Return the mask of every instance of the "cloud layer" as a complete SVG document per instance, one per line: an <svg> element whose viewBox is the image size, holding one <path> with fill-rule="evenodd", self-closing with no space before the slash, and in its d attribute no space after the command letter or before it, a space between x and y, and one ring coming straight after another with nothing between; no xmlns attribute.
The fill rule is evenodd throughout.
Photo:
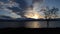
<svg viewBox="0 0 60 34"><path fill-rule="evenodd" d="M21 16L16 14L16 13L13 12L13 10L7 8L10 7L19 7L19 4L15 2L10 1L7 3L1 2L0 0L0 15L11 16L9 17L16 18L21 18Z"/></svg>

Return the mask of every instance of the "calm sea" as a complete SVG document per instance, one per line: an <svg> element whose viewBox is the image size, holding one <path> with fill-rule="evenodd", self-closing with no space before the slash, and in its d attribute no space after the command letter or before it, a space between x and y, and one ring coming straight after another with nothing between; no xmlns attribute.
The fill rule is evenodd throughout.
<svg viewBox="0 0 60 34"><path fill-rule="evenodd" d="M47 28L47 26L50 28L55 28L60 27L60 21L49 21L48 26L46 21L21 21L19 22L0 22L0 28L5 28L9 27L16 28L20 27L33 28Z"/></svg>

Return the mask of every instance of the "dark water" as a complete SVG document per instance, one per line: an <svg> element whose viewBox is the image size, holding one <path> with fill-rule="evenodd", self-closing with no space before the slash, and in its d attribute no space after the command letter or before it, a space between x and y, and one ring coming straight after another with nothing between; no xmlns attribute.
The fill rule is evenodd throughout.
<svg viewBox="0 0 60 34"><path fill-rule="evenodd" d="M48 23L45 21L22 21L20 22L0 22L0 28L4 28L11 27L15 28L20 27L33 28L47 28L47 26L50 28L53 28L60 27L60 21L49 21L49 25L46 24Z"/></svg>

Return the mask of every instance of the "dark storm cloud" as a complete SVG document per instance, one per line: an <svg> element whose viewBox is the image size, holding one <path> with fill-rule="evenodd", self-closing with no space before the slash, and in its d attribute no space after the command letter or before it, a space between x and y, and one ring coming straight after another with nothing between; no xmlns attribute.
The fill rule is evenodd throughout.
<svg viewBox="0 0 60 34"><path fill-rule="evenodd" d="M3 8L6 8L12 10L12 12L16 13L17 14L22 16L23 18L24 16L25 11L30 4L31 6L31 1L30 3L31 0L29 2L26 0L0 0L0 2L3 6L4 7L0 6Z"/></svg>
<svg viewBox="0 0 60 34"><path fill-rule="evenodd" d="M24 16L24 10L28 9L27 8L27 4L26 0L10 0L19 4L19 7L11 7L13 8L7 7L12 10L16 13L22 16ZM21 8L21 9L20 10L20 8Z"/></svg>

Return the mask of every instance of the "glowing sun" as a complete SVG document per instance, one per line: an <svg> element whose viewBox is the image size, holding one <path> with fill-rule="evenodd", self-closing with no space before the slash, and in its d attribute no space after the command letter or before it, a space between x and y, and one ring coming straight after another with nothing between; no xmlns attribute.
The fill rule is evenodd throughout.
<svg viewBox="0 0 60 34"><path fill-rule="evenodd" d="M36 19L45 18L37 12L35 11L30 10L26 12L25 15L27 18L31 18Z"/></svg>

